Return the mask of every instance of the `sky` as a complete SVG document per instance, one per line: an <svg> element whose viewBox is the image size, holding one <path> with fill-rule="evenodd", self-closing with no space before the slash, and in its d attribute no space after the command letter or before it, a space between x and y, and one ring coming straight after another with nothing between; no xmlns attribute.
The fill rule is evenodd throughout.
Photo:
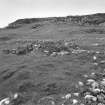
<svg viewBox="0 0 105 105"><path fill-rule="evenodd" d="M24 18L28 18L43 17L47 17L60 16L77 15L91 14L98 13L105 13L105 0L0 0L0 27L4 27L8 25L10 23L18 19Z"/></svg>

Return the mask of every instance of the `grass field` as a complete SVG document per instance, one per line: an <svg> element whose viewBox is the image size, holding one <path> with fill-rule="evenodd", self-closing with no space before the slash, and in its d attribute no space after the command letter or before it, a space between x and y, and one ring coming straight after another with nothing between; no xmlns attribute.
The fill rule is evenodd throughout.
<svg viewBox="0 0 105 105"><path fill-rule="evenodd" d="M83 75L87 74L88 75L93 72L98 73L99 73L103 72L105 65L98 62L105 59L103 54L99 61L97 61L99 65L94 65L93 56L90 54L83 53L66 55L62 56L58 56L54 57L50 56L43 56L39 54L37 55L30 55L32 54L20 56L10 54L6 55L2 53L2 49L9 48L9 49L14 48L16 48L19 44L15 43L18 41L29 40L75 40L78 44L80 46L85 49L97 51L97 50L100 51L104 50L105 40L105 27L103 26L86 26L64 23L66 24L62 23L57 24L48 22L44 23L39 22L38 24L34 23L28 24L16 29L1 29L0 32L0 95L1 99L5 98L6 97L11 93L19 92L20 93L24 94L25 97L23 101L24 104L25 105L35 105L39 99L45 96L52 95L66 94L67 93L74 92L75 90L74 86L79 82L77 81L86 81L83 79ZM101 46L96 46L94 45L98 43ZM23 105L23 104L15 104L18 105ZM48 104L44 104L42 105L46 105Z"/></svg>

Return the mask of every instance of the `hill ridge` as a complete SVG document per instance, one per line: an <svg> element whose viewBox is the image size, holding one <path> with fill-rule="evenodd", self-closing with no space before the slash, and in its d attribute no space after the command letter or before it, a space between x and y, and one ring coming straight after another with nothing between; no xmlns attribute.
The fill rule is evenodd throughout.
<svg viewBox="0 0 105 105"><path fill-rule="evenodd" d="M19 19L9 24L6 28L18 28L25 24L28 24L42 22L47 22L45 21L50 22L55 22L56 23L61 22L65 23L63 22L67 23L71 23L81 25L102 25L100 24L105 23L105 13L95 13L97 14L83 15L76 15L74 16L70 15L72 16L60 17L53 17L39 18L29 18Z"/></svg>

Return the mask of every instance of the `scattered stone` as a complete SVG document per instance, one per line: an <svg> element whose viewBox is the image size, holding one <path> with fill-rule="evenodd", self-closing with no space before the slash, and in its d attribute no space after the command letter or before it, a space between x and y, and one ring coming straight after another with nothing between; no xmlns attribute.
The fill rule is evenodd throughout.
<svg viewBox="0 0 105 105"><path fill-rule="evenodd" d="M91 44L94 46L98 46L100 44L96 43Z"/></svg>
<svg viewBox="0 0 105 105"><path fill-rule="evenodd" d="M96 54L99 54L100 52L101 51L96 51Z"/></svg>
<svg viewBox="0 0 105 105"><path fill-rule="evenodd" d="M97 66L99 64L97 63L93 63L93 65Z"/></svg>
<svg viewBox="0 0 105 105"><path fill-rule="evenodd" d="M78 82L79 86L84 86L84 83L80 81Z"/></svg>
<svg viewBox="0 0 105 105"><path fill-rule="evenodd" d="M14 99L17 99L18 97L18 93L15 93L14 95Z"/></svg>
<svg viewBox="0 0 105 105"><path fill-rule="evenodd" d="M78 97L79 95L79 93L73 93L73 95Z"/></svg>
<svg viewBox="0 0 105 105"><path fill-rule="evenodd" d="M98 89L93 89L91 90L95 93L100 93L101 91L101 90L97 88Z"/></svg>
<svg viewBox="0 0 105 105"><path fill-rule="evenodd" d="M93 82L91 85L93 89L95 89L99 87L99 84L97 82Z"/></svg>
<svg viewBox="0 0 105 105"><path fill-rule="evenodd" d="M90 99L94 101L98 100L97 99L95 96L89 95L87 95L83 98L87 99L91 100Z"/></svg>
<svg viewBox="0 0 105 105"><path fill-rule="evenodd" d="M86 75L83 75L83 77L88 78L88 75L84 74Z"/></svg>
<svg viewBox="0 0 105 105"><path fill-rule="evenodd" d="M98 105L105 105L102 103L98 103Z"/></svg>
<svg viewBox="0 0 105 105"><path fill-rule="evenodd" d="M74 99L72 100L73 104L73 105L78 103L78 100Z"/></svg>
<svg viewBox="0 0 105 105"><path fill-rule="evenodd" d="M71 93L73 92L63 95L63 94L58 97L63 100L61 101L60 105L64 105L72 103L72 105L87 105L87 102L90 105L105 105L105 77L103 77L103 73L95 74L96 73L91 73L90 75L86 75L87 79L86 78L84 82L80 81L77 82L79 83L74 86L77 86L78 90L78 91ZM43 97L38 101L38 105L42 105L46 104L51 105L56 105L55 102L55 98L52 96L45 96L47 97ZM13 97L6 98L0 101L0 105L9 105L12 103L10 102L15 102L11 100L19 99L18 98L18 93L16 93L12 95ZM94 75L96 78L99 78L100 77L101 78L99 79L95 79L95 81L91 75ZM98 77L96 76L100 76L99 77Z"/></svg>
<svg viewBox="0 0 105 105"><path fill-rule="evenodd" d="M70 93L66 95L65 96L66 100L67 99L71 98L71 94Z"/></svg>
<svg viewBox="0 0 105 105"><path fill-rule="evenodd" d="M101 82L101 84L105 86L105 80L104 78Z"/></svg>
<svg viewBox="0 0 105 105"><path fill-rule="evenodd" d="M10 103L10 99L8 98L6 98L0 101L0 105L8 105Z"/></svg>
<svg viewBox="0 0 105 105"><path fill-rule="evenodd" d="M95 56L93 56L93 60L96 60L98 58Z"/></svg>
<svg viewBox="0 0 105 105"><path fill-rule="evenodd" d="M92 71L91 76L95 76L95 73L93 72Z"/></svg>
<svg viewBox="0 0 105 105"><path fill-rule="evenodd" d="M85 105L82 103L80 103L80 105Z"/></svg>
<svg viewBox="0 0 105 105"><path fill-rule="evenodd" d="M87 82L87 84L90 84L95 82L96 81L92 79L88 79Z"/></svg>

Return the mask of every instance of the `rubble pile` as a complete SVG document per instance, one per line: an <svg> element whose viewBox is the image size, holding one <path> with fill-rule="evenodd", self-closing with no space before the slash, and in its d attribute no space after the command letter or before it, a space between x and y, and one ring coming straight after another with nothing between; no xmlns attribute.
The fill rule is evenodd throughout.
<svg viewBox="0 0 105 105"><path fill-rule="evenodd" d="M3 54L10 54L21 55L25 55L33 53L35 54L35 52L41 53L42 55L43 57L43 55L46 56L57 56L70 55L71 53L76 54L84 53L91 54L93 53L96 54L94 53L99 54L101 53L99 51L95 51L89 50L87 48L87 50L78 45L77 42L73 41L69 40L71 41L61 40L56 41L48 40L36 40L38 41L34 41L25 45L20 45L15 48L11 49L4 49L2 50Z"/></svg>
<svg viewBox="0 0 105 105"><path fill-rule="evenodd" d="M25 46L21 46L23 45L16 47L18 48L8 49L4 49L1 51L5 54L9 54L24 55L29 54L29 53L37 51L41 53L43 55L50 56L61 55L65 55L70 54L73 49L75 50L78 49L78 45L77 45L73 42L69 41L71 42L61 40L55 41L49 41L43 40L45 41L41 40L43 41L38 40L40 41L34 41L30 44L26 44Z"/></svg>
<svg viewBox="0 0 105 105"><path fill-rule="evenodd" d="M78 91L79 95L79 99L78 101L80 104L79 105L83 104L81 105L104 105L105 103L105 73L92 73L89 75L84 75L84 80L85 80L81 86L79 82L78 85L78 86L76 85L78 89L79 89L79 93Z"/></svg>
<svg viewBox="0 0 105 105"><path fill-rule="evenodd" d="M31 52L32 50L33 52L33 47L31 43L30 45L24 46L19 46L15 49L4 49L2 50L3 54L12 54L21 55L25 55Z"/></svg>

